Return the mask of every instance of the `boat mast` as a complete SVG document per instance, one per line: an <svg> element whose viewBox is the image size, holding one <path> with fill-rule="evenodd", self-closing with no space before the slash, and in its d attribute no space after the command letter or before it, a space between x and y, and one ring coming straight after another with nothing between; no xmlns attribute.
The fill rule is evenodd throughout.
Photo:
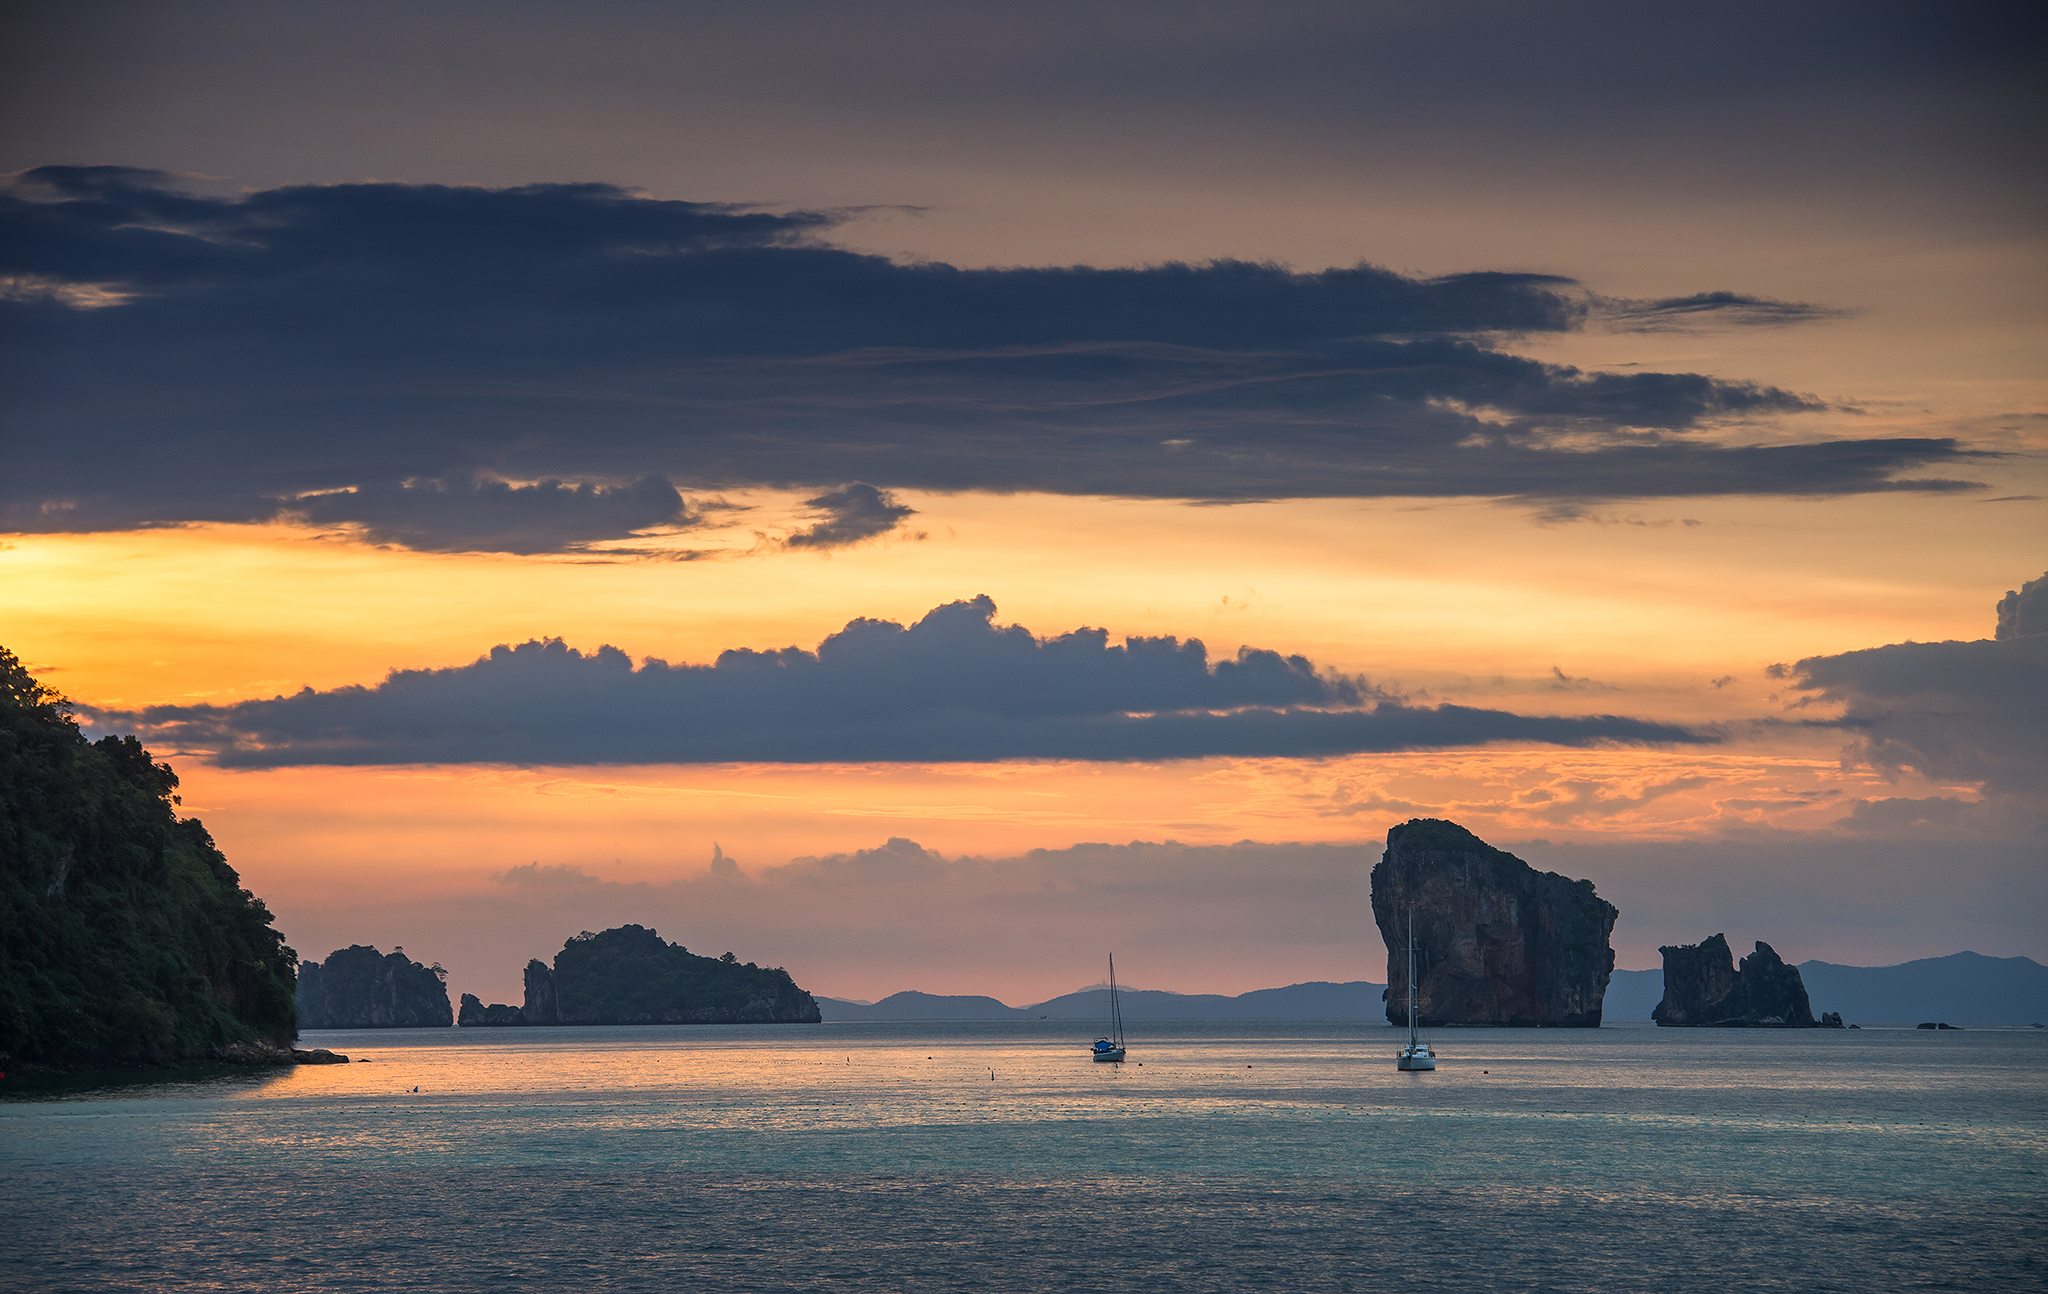
<svg viewBox="0 0 2048 1294"><path fill-rule="evenodd" d="M1408 916L1408 939L1406 981L1407 995L1407 1014L1410 1031L1409 1043L1412 1048L1418 1041L1417 1021L1418 1007L1418 995L1416 983L1416 969L1413 910L1412 906Z"/></svg>
<svg viewBox="0 0 2048 1294"><path fill-rule="evenodd" d="M1112 1006L1117 1046L1122 1049L1125 1045L1124 1031L1122 1026L1120 996L1114 972L1114 961L1112 953L1109 959L1110 969Z"/></svg>

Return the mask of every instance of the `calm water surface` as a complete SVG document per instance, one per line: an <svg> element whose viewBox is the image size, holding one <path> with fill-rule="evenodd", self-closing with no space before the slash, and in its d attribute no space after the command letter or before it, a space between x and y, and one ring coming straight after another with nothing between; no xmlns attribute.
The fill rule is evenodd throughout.
<svg viewBox="0 0 2048 1294"><path fill-rule="evenodd" d="M1091 1064L1076 1025L1050 1024L331 1032L305 1039L374 1063L6 1098L0 1106L0 1285L32 1290L586 1290L1375 1289L2023 1289L2048 1287L2048 1032L1857 1031L1445 1031L1436 1074L1397 1074L1394 1030L1353 1026L1158 1025L1142 1029L1124 1066Z"/></svg>

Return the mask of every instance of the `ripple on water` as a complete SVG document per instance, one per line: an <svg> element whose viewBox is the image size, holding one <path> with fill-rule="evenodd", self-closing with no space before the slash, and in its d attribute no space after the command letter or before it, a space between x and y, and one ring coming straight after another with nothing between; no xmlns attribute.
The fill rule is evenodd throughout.
<svg viewBox="0 0 2048 1294"><path fill-rule="evenodd" d="M1974 1031L1935 1049L1908 1035L1757 1036L1608 1028L1597 1033L1461 1032L1445 1037L1446 1067L1428 1078L1395 1075L1384 1030L1158 1028L1124 1068L1091 1065L1063 1029L561 1030L538 1036L433 1030L317 1039L378 1063L0 1102L0 1285L40 1289L788 1289L1357 1289L1390 1285L1501 1290L1732 1287L1770 1289L2042 1288L2048 1039Z"/></svg>

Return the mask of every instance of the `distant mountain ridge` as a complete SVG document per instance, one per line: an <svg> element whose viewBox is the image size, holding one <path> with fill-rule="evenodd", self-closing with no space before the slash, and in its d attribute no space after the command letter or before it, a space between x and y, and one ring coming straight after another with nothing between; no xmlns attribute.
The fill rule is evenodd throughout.
<svg viewBox="0 0 2048 1294"><path fill-rule="evenodd" d="M1259 1020L1364 1020L1381 1011L1384 985L1361 981L1338 983L1316 981L1248 992L1240 995L1181 994L1162 990L1120 989L1122 1014L1130 1021ZM1096 1020L1108 1017L1107 986L1086 988L1027 1006L1014 1007L982 995L942 995L911 991L896 993L870 1005L822 996L816 999L826 1022L863 1021L907 1021Z"/></svg>
<svg viewBox="0 0 2048 1294"><path fill-rule="evenodd" d="M1216 993L1168 993L1162 989L1119 989L1125 1020L1352 1020L1380 1010L1380 994L1387 986L1359 981L1338 984L1317 981L1278 989L1258 989L1230 997ZM828 1024L850 1020L1039 1020L1106 1020L1110 1011L1109 987L1091 987L1018 1008L988 996L945 993L895 993L871 1003L821 996L816 1003Z"/></svg>
<svg viewBox="0 0 2048 1294"><path fill-rule="evenodd" d="M1968 951L1881 967L1858 967L1813 960L1797 964L1814 1011L1837 1011L1851 1024L1906 1024L1934 1020L1963 1025L2023 1025L2048 1022L2048 967L2027 957L1992 957ZM1663 995L1662 970L1615 971L1609 986L1605 1008L1607 1020L1624 1023L1647 1020Z"/></svg>
<svg viewBox="0 0 2048 1294"><path fill-rule="evenodd" d="M2048 1023L2048 967L2027 957L1994 957L1964 952L1889 966L1857 967L1812 960L1797 965L1816 1011L1839 1011L1851 1024L1910 1024L1929 1019L1976 1026ZM1319 981L1253 991L1234 996L1123 989L1120 994L1124 1015L1129 1021L1355 1021L1377 1025L1383 1018L1382 984L1363 981L1336 983ZM899 992L871 1004L817 996L824 1022L1094 1020L1107 1017L1107 987L1092 987L1017 1008L987 996ZM1608 1023L1646 1023L1663 994L1662 970L1614 971L1604 999L1603 1018Z"/></svg>

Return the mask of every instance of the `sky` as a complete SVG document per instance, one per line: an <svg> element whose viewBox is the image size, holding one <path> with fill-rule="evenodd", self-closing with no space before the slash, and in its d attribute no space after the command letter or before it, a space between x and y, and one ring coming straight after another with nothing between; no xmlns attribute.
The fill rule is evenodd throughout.
<svg viewBox="0 0 2048 1294"><path fill-rule="evenodd" d="M74 701L89 731L140 733L304 957L369 942L448 967L452 990L516 1001L520 967L578 931L637 920L694 949L785 966L813 992L868 1000L905 987L1034 1001L1091 982L1112 949L1136 985L1203 993L1385 976L1366 886L1389 826L1443 816L1616 902L1618 965L1655 966L1661 943L1767 939L1790 958L1878 964L1960 950L2048 958L2048 247L2044 20L2028 6L1183 6L267 5L9 5L0 27L0 641Z"/></svg>

